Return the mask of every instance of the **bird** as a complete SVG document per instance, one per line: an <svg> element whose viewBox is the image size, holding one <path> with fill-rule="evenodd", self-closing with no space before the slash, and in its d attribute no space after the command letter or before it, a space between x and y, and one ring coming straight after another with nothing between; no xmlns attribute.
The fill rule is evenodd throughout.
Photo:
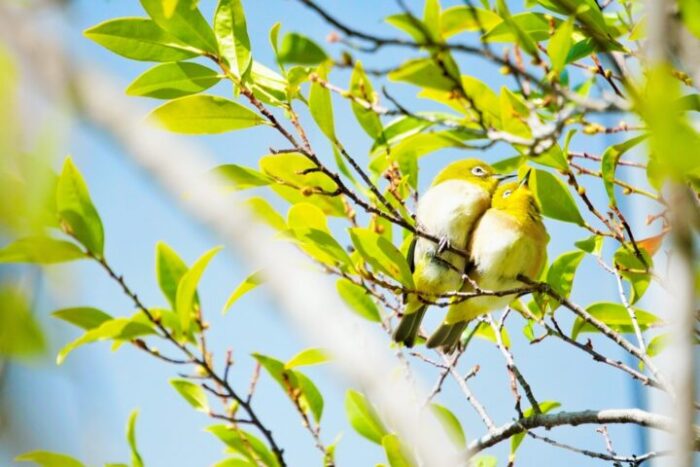
<svg viewBox="0 0 700 467"><path fill-rule="evenodd" d="M466 274L481 290L498 291L514 289L524 285L518 278L523 276L534 281L540 274L546 261L549 236L543 223L540 210L529 184L531 169L517 182L511 182L500 185L493 194L491 206L476 223L469 241L468 250L470 255L469 268ZM481 296L464 300L454 299L441 326L429 338L425 345L430 348L440 348L446 353L451 353L457 348L461 336L469 321L483 314L505 307L516 297L512 294L502 296ZM474 284L465 280L462 292L474 291Z"/></svg>
<svg viewBox="0 0 700 467"><path fill-rule="evenodd" d="M429 188L418 201L416 211L416 224L420 230L437 238L439 242L417 236L414 237L408 249L407 258L413 276L416 293L405 294L403 315L393 335L395 341L410 347L414 345L427 305L419 295L422 291L427 297L447 292L459 290L462 286L462 275L466 266L467 256L451 249L465 250L470 232L475 223L491 204L491 197L499 182L509 176L498 174L489 164L477 159L466 159L450 163L437 174Z"/></svg>

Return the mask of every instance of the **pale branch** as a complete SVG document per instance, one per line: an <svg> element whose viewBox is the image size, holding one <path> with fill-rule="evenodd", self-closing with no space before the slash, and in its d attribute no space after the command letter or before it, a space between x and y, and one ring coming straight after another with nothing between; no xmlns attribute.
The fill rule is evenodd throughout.
<svg viewBox="0 0 700 467"><path fill-rule="evenodd" d="M607 424L632 424L672 432L674 428L674 422L671 418L638 409L606 409L604 410L586 410L574 412L561 412L553 414L539 414L517 420L503 425L481 437L472 441L468 446L465 454L470 457L479 452L509 439L515 435L537 428L551 429L560 426L576 426L586 424L602 425ZM700 434L696 426L695 431L696 449L700 448Z"/></svg>
<svg viewBox="0 0 700 467"><path fill-rule="evenodd" d="M460 375L456 368L451 367L449 372L458 384L468 402L469 402L485 424L489 432L496 430L496 426L492 419L488 414L484 406L476 397L467 383L467 377ZM450 363L449 357L445 354L441 354L444 363L449 367Z"/></svg>

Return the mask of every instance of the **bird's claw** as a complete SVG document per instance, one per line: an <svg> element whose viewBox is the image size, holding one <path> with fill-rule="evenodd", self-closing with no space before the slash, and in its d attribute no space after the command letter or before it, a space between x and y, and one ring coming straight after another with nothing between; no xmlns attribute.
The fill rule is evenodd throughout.
<svg viewBox="0 0 700 467"><path fill-rule="evenodd" d="M449 240L447 236L442 236L444 237L441 237L437 246L437 249L436 254L438 255L442 253L451 247Z"/></svg>

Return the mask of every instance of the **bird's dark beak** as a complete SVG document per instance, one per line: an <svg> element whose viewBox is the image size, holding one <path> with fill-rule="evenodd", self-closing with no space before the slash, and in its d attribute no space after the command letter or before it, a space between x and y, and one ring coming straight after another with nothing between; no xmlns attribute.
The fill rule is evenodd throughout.
<svg viewBox="0 0 700 467"><path fill-rule="evenodd" d="M518 175L514 174L497 174L493 176L497 181L501 182L501 181L516 177Z"/></svg>
<svg viewBox="0 0 700 467"><path fill-rule="evenodd" d="M533 169L529 169L521 180L518 187L519 188L523 186L529 186L529 181L532 170Z"/></svg>

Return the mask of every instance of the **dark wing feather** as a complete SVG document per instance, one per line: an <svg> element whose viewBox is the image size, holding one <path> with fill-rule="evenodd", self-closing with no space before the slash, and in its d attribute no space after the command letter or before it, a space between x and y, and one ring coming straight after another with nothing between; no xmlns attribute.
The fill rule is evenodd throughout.
<svg viewBox="0 0 700 467"><path fill-rule="evenodd" d="M415 272L415 250L417 241L417 237L415 235L409 245L407 253L407 260L411 273Z"/></svg>

